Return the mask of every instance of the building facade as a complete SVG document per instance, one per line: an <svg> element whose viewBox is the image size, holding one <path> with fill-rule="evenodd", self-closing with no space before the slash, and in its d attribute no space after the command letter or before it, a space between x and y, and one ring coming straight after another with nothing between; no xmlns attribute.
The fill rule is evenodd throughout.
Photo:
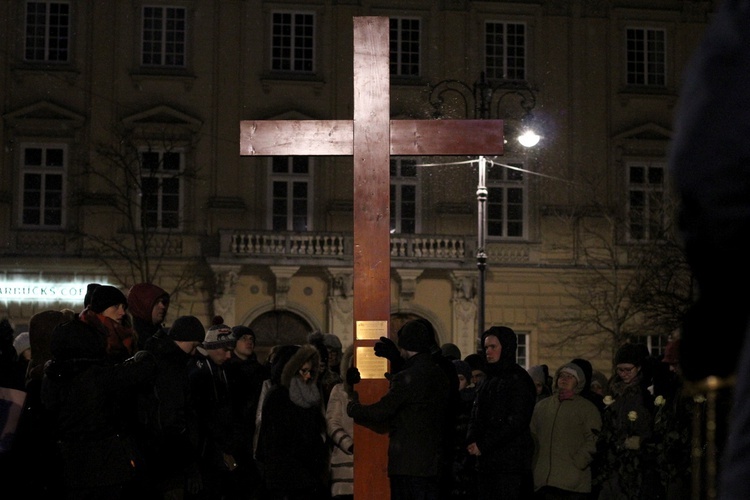
<svg viewBox="0 0 750 500"><path fill-rule="evenodd" d="M716 7L715 1L574 1L364 0L330 1L197 0L104 2L77 0L3 0L0 4L1 83L0 168L0 313L21 329L40 309L81 308L86 282L101 282L127 287L148 280L173 293L167 324L182 314L195 314L207 324L218 314L230 325L248 324L258 332L260 352L280 342L303 342L308 331L337 333L345 346L353 341L353 178L351 157L241 157L239 123L244 120L350 120L353 112L353 17L382 15L390 19L390 106L392 119L497 118L505 119L505 155L490 159L486 183L486 270L482 278L478 269L478 162L470 157L391 157L391 331L411 317L427 317L436 327L440 343L453 342L465 355L476 350L480 290L485 296L485 326L504 324L519 332L521 363L558 365L576 356L589 357L597 368L610 373L610 353L582 335L578 341L560 342L569 333L558 319L587 306L570 295L571 280L589 276L596 236L607 233L606 249L617 249L616 263L627 267L637 246L654 239L663 222L659 213L668 191L665 167L681 73ZM531 119L543 137L535 148L525 149L512 138ZM609 226L609 215L625 223Z"/></svg>

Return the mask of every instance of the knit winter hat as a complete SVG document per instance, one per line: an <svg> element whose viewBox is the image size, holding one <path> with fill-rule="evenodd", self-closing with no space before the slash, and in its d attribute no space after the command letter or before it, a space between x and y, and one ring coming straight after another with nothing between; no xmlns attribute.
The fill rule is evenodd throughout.
<svg viewBox="0 0 750 500"><path fill-rule="evenodd" d="M251 337L255 342L256 338L255 332L249 327L244 325L238 325L231 328L235 340L240 340L243 336L247 335Z"/></svg>
<svg viewBox="0 0 750 500"><path fill-rule="evenodd" d="M15 338L13 342L13 346L15 349L20 358L22 352L30 348L30 343L29 332L22 332Z"/></svg>
<svg viewBox="0 0 750 500"><path fill-rule="evenodd" d="M91 301L90 309L96 313L101 313L109 307L121 304L127 309L128 303L126 296L116 287L107 285L101 285L94 290Z"/></svg>
<svg viewBox="0 0 750 500"><path fill-rule="evenodd" d="M329 333L325 333L324 336L323 341L326 347L331 349L335 351L342 352L342 344L339 338L334 334Z"/></svg>
<svg viewBox="0 0 750 500"><path fill-rule="evenodd" d="M540 383L544 385L547 383L545 374L544 369L542 365L534 365L527 370L532 379L536 383Z"/></svg>
<svg viewBox="0 0 750 500"><path fill-rule="evenodd" d="M414 320L406 323L398 330L398 347L410 351L422 353L425 352L430 352L432 347L436 343L425 323L418 320Z"/></svg>
<svg viewBox="0 0 750 500"><path fill-rule="evenodd" d="M632 364L636 366L641 366L648 354L645 346L640 344L632 344L628 343L621 346L618 350L615 357L615 365L624 364Z"/></svg>
<svg viewBox="0 0 750 500"><path fill-rule="evenodd" d="M185 341L189 342L193 341L198 342L203 342L206 336L205 330L201 322L194 316L181 316L174 321L168 333L169 338L176 341Z"/></svg>
<svg viewBox="0 0 750 500"><path fill-rule="evenodd" d="M443 356L452 360L461 360L461 352L458 346L452 343L444 343L441 347L441 352Z"/></svg>
<svg viewBox="0 0 750 500"><path fill-rule="evenodd" d="M233 334L232 328L225 324L219 323L211 326L207 331L201 347L205 350L224 348L233 349L236 343L236 340Z"/></svg>
<svg viewBox="0 0 750 500"><path fill-rule="evenodd" d="M607 387L607 377L601 372L596 370L592 372L592 380L589 386L594 387L598 385L601 389L605 390Z"/></svg>
<svg viewBox="0 0 750 500"><path fill-rule="evenodd" d="M468 363L472 370L477 370L486 371L486 363L484 357L477 353L473 353L466 356L463 360Z"/></svg>
<svg viewBox="0 0 750 500"><path fill-rule="evenodd" d="M152 312L154 307L159 299L164 299L167 304L169 301L169 294L164 290L156 285L149 283L140 283L132 286L128 293L128 304L130 312L133 316L148 323L152 323Z"/></svg>
<svg viewBox="0 0 750 500"><path fill-rule="evenodd" d="M465 361L459 359L455 359L451 361L456 369L457 374L464 376L467 381L471 382L472 370L471 366Z"/></svg>
<svg viewBox="0 0 750 500"><path fill-rule="evenodd" d="M93 294L93 292L102 284L96 283L89 283L87 286L87 292L84 298L84 302L83 303L84 307L90 306Z"/></svg>
<svg viewBox="0 0 750 500"><path fill-rule="evenodd" d="M574 363L570 362L561 366L557 371L555 375L555 387L557 384L557 380L561 373L566 373L574 377L577 381L576 386L574 389L574 393L579 393L585 388L586 384L586 379L583 371L580 366Z"/></svg>

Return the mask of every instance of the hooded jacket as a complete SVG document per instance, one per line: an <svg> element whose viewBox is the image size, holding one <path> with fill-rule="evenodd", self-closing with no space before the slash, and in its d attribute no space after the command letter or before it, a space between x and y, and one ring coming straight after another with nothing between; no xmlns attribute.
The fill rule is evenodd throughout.
<svg viewBox="0 0 750 500"><path fill-rule="evenodd" d="M520 473L530 471L533 451L533 443L529 427L536 400L536 390L534 382L526 370L516 363L517 338L515 332L507 327L492 327L482 335L482 345L488 335L496 336L502 346L501 356L498 362L486 364L486 377L478 389L467 435L467 443L476 442L481 453L477 460L480 473L490 474L500 471L507 473Z"/></svg>
<svg viewBox="0 0 750 500"><path fill-rule="evenodd" d="M587 382L582 369L576 363L569 363L560 367L555 373L554 382L555 389L553 395L539 402L535 407L530 426L535 443L534 470L534 489L537 490L545 486L555 487L570 492L587 493L591 492L592 478L590 465L596 450L596 440L602 424L599 410L581 394ZM557 381L562 370L575 371L577 382L573 397L560 401Z"/></svg>
<svg viewBox="0 0 750 500"><path fill-rule="evenodd" d="M149 283L140 283L132 286L128 293L127 301L129 311L133 319L133 327L138 335L138 348L143 349L148 339L161 329L161 325L153 323L152 316L153 309L159 299L165 298L169 300L169 294L164 290L156 285Z"/></svg>
<svg viewBox="0 0 750 500"><path fill-rule="evenodd" d="M267 489L274 494L281 494L305 492L310 499L327 490L327 475L329 459L328 446L326 442L326 427L321 398L315 382L318 374L319 352L313 345L303 345L281 366L276 365L274 372L281 375L279 381L269 390L262 407L262 423L259 433L256 456L262 467ZM299 394L299 370L308 360L311 364L313 377L306 383L305 396L301 401ZM318 404L314 404L313 398L317 392Z"/></svg>

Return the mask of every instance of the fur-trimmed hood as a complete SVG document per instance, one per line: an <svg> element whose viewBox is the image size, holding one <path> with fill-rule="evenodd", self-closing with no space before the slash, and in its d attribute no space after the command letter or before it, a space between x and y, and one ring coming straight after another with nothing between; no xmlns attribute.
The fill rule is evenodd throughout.
<svg viewBox="0 0 750 500"><path fill-rule="evenodd" d="M281 377L281 384L289 389L291 381L305 363L309 360L312 366L311 369L312 380L316 381L319 374L319 369L320 355L317 349L312 345L307 344L301 346L294 354L284 366Z"/></svg>

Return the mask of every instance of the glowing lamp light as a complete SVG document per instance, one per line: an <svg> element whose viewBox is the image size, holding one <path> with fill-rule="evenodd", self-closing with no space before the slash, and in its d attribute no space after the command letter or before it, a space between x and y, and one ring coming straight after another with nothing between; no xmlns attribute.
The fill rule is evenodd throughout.
<svg viewBox="0 0 750 500"><path fill-rule="evenodd" d="M541 137L532 130L528 129L523 131L523 133L519 135L517 139L519 143L523 146L528 148L536 146L540 142Z"/></svg>

